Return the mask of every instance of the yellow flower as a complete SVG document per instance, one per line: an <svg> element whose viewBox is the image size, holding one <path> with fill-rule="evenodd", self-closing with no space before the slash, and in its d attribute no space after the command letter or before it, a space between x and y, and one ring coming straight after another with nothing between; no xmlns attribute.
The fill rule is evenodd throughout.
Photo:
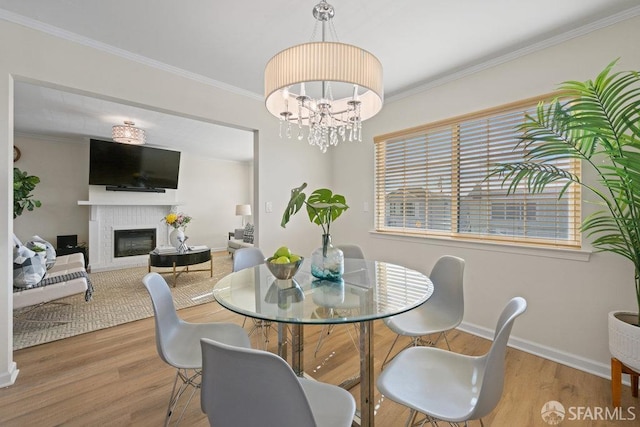
<svg viewBox="0 0 640 427"><path fill-rule="evenodd" d="M175 222L177 218L177 214L173 213L170 213L166 215L165 219L166 223L170 225L174 223Z"/></svg>

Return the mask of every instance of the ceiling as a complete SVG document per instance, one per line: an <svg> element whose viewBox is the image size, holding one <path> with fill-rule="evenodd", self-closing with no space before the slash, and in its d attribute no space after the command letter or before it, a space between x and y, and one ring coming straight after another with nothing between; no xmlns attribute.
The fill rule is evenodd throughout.
<svg viewBox="0 0 640 427"><path fill-rule="evenodd" d="M178 2L171 0L0 0L0 19L5 19L138 61L259 99L263 97L263 71L268 60L283 48L312 40L315 24L311 11L317 0L230 1L196 0ZM392 100L437 84L640 14L640 0L547 0L525 1L501 0L455 0L443 1L411 0L330 0L336 10L334 24L339 41L362 47L379 57L384 69L385 99ZM252 157L253 138L252 133L189 119L19 82L15 91L15 129L19 132L70 137L78 136L109 137L111 125L130 119L146 130L150 144L200 152L204 155L234 160L246 160ZM313 40L319 40L319 29Z"/></svg>

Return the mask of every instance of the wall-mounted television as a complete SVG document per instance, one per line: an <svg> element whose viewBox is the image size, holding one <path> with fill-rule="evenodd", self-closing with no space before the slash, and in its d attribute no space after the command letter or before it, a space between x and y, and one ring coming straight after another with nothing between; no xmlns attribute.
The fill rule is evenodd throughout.
<svg viewBox="0 0 640 427"><path fill-rule="evenodd" d="M90 160L89 185L106 185L108 190L133 191L156 191L160 192L164 189L177 189L180 163L180 152L146 146L134 145L91 139L90 144Z"/></svg>

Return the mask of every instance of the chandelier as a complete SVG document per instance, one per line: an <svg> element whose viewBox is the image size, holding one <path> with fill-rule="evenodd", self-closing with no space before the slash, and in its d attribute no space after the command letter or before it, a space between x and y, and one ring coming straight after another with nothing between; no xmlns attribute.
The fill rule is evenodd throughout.
<svg viewBox="0 0 640 427"><path fill-rule="evenodd" d="M134 127L135 123L131 121L124 121L124 125L114 125L112 128L112 139L117 142L122 143L137 145L141 145L145 144L145 131L139 128Z"/></svg>
<svg viewBox="0 0 640 427"><path fill-rule="evenodd" d="M288 48L275 55L267 64L265 70L265 101L267 110L280 119L280 136L292 137L295 131L298 140L304 139L304 129L308 129L306 134L309 144L318 146L324 154L329 146L336 146L340 140L362 141L362 122L378 113L382 107L383 97L382 65L376 57L367 51L352 45L326 41L327 25L335 37L335 30L331 21L335 14L333 6L322 0L313 9L313 15L316 20L315 34L319 21L322 25L322 41L305 43Z"/></svg>

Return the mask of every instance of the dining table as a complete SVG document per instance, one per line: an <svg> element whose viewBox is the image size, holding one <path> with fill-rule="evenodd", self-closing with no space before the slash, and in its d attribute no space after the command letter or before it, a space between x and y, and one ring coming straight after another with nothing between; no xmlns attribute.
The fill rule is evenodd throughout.
<svg viewBox="0 0 640 427"><path fill-rule="evenodd" d="M353 424L370 427L374 427L374 338L373 329L375 320L399 314L410 310L425 302L432 295L434 288L429 277L420 272L401 265L383 261L346 258L344 262L344 272L341 279L332 281L319 279L313 276L306 259L292 279L282 280L276 279L265 264L233 272L214 284L213 295L220 305L240 315L278 323L278 354L288 361L288 346L291 346L291 367L297 376L304 376L303 363L304 359L303 346L304 325L359 324L359 336L360 369L355 381L360 383L360 407ZM289 345L288 329L291 335Z"/></svg>

